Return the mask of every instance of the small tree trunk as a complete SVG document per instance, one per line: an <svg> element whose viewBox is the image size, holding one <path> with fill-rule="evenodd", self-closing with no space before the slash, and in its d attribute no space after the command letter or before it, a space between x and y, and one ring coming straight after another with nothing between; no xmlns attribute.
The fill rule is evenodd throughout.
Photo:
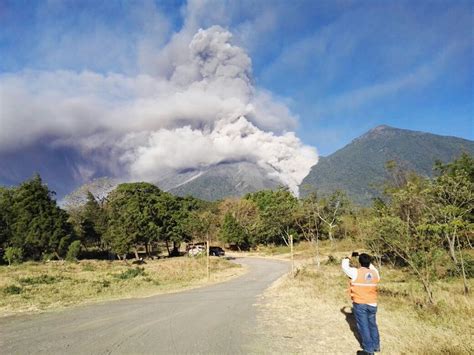
<svg viewBox="0 0 474 355"><path fill-rule="evenodd" d="M467 284L467 280L465 270L463 256L461 247L459 239L459 236L455 236L457 237L458 247L459 252L461 261L461 269L462 273L464 290L464 294L466 295L469 293L469 289Z"/></svg>
<svg viewBox="0 0 474 355"><path fill-rule="evenodd" d="M137 247L134 247L134 252L136 260L139 260L138 250Z"/></svg>
<svg viewBox="0 0 474 355"><path fill-rule="evenodd" d="M449 237L447 237L449 248L449 250L450 256L454 263L457 269L458 267L458 262L455 251L455 245L456 237L455 235L452 239Z"/></svg>
<svg viewBox="0 0 474 355"><path fill-rule="evenodd" d="M169 246L168 240L166 240L165 243L168 253L168 256L171 254Z"/></svg>
<svg viewBox="0 0 474 355"><path fill-rule="evenodd" d="M317 236L316 243L316 260L317 268L320 269L321 258L320 256L319 243L319 239Z"/></svg>
<svg viewBox="0 0 474 355"><path fill-rule="evenodd" d="M319 246L319 239L317 234L316 237L312 239L312 242L314 246L316 252L315 263L317 267L317 269L320 269L320 263Z"/></svg>
<svg viewBox="0 0 474 355"><path fill-rule="evenodd" d="M315 224L316 228L316 260L317 268L320 269L320 265L321 261L319 245L319 237L320 233L319 232L320 228L319 224Z"/></svg>
<svg viewBox="0 0 474 355"><path fill-rule="evenodd" d="M377 252L377 255L375 257L377 264L377 266L380 272L382 269L382 257L379 252L378 254Z"/></svg>
<svg viewBox="0 0 474 355"><path fill-rule="evenodd" d="M333 226L331 225L329 225L329 234L328 234L331 244L331 249L334 250L334 241L332 231L333 233Z"/></svg>
<svg viewBox="0 0 474 355"><path fill-rule="evenodd" d="M55 256L59 259L58 260L62 261L63 259L59 254L57 251L54 252Z"/></svg>
<svg viewBox="0 0 474 355"><path fill-rule="evenodd" d="M430 285L428 281L423 278L421 280L424 287L425 291L427 294L429 303L432 305L435 303L433 296L433 293Z"/></svg>

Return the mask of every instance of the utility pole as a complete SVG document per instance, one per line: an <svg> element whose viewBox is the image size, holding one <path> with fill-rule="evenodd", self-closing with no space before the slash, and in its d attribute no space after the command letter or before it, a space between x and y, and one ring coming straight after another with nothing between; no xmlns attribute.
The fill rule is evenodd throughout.
<svg viewBox="0 0 474 355"><path fill-rule="evenodd" d="M293 278L295 276L294 269L294 259L293 242L293 236L294 235L290 234L290 243L291 261L291 274Z"/></svg>
<svg viewBox="0 0 474 355"><path fill-rule="evenodd" d="M207 258L207 280L210 281L210 247L209 238L209 234L207 234L206 246Z"/></svg>

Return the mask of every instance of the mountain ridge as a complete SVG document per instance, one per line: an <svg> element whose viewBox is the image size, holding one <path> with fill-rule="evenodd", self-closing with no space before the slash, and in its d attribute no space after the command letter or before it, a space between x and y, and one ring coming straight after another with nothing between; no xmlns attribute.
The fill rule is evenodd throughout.
<svg viewBox="0 0 474 355"><path fill-rule="evenodd" d="M317 165L313 166L309 174L305 177L300 185L300 191L303 196L315 189L324 194L330 193L338 189L343 190L358 204L365 205L369 204L372 198L379 195L378 187L381 186L386 177L385 166L387 161L394 160L400 163L405 168L425 176L433 177L433 165L437 159L445 163L454 159L464 151L470 154L474 154L474 142L463 138L448 136L442 136L427 132L415 131L381 125L374 128L354 139L344 147L325 157L321 157Z"/></svg>

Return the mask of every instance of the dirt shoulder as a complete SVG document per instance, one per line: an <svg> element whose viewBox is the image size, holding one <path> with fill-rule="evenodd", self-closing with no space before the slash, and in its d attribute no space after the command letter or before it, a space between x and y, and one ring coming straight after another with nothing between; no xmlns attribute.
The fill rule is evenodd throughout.
<svg viewBox="0 0 474 355"><path fill-rule="evenodd" d="M360 348L347 290L348 284L338 265L324 263L318 268L310 262L305 265L302 264L296 277L292 278L288 275L281 278L268 289L264 293L258 307L257 315L261 337L258 346L259 351L263 353L288 354L355 354ZM462 296L462 286L457 283L437 285L438 305L428 309L416 304L417 300L421 300L423 296L419 286L399 271L384 269L382 273L382 283L379 289L379 311L377 315L382 345L382 352L388 354L414 353L421 354L468 354L474 351L472 318L474 314L473 300Z"/></svg>
<svg viewBox="0 0 474 355"><path fill-rule="evenodd" d="M262 301L259 305L258 318L261 334L265 334L262 348L266 349L265 353L286 354L313 354L317 353L326 354L342 353L346 354L355 353L359 348L358 342L351 330L345 316L340 309L349 305L348 301L336 302L331 299L324 299L317 289L298 281L298 277L294 280L288 275L283 277L272 285L263 295Z"/></svg>

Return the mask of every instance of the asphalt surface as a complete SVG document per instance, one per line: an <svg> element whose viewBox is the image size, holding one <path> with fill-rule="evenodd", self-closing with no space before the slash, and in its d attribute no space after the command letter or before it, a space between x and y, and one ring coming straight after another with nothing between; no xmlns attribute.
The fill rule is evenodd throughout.
<svg viewBox="0 0 474 355"><path fill-rule="evenodd" d="M235 259L235 261L248 266L249 270L244 276L223 283L179 293L154 296L147 298L122 300L78 307L64 311L25 316L14 316L0 319L0 354L36 354L40 353L57 354L239 354L252 352L251 344L255 341L256 317L255 305L261 293L274 281L288 271L288 265L283 262L255 258Z"/></svg>

